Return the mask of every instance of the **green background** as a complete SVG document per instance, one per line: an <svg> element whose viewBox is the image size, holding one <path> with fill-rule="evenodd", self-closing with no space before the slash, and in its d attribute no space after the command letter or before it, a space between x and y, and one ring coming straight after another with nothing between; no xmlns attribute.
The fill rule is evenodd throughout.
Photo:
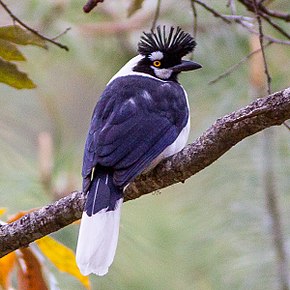
<svg viewBox="0 0 290 290"><path fill-rule="evenodd" d="M115 260L106 277L90 276L94 289L195 289L199 290L246 289L278 289L276 259L271 231L271 221L267 213L262 174L265 162L262 146L262 134L260 133L241 142L212 165L185 182L123 204L119 242ZM39 86L34 90L16 90L0 83L0 207L8 207L8 214L48 204L54 197L46 192L40 179L38 156L38 137L41 132L48 132L53 136L54 148L53 188L58 192L65 193L82 188L80 175L84 143L93 109L108 80L136 53L137 43L142 32L151 28L156 1L144 1L143 8L128 20L127 11L130 1L106 1L88 15L82 12L82 2L73 0L45 1L30 0L22 1L9 1L9 7L19 17L46 35L54 36L71 26L70 31L58 40L70 47L69 53L50 44L48 50L35 47L20 48L29 61L18 66ZM189 143L196 138L218 118L251 102L255 96L251 87L248 61L241 66L229 76L212 85L208 83L250 52L249 35L246 30L234 24L228 26L199 7L197 45L193 59L203 65L203 69L183 74L179 79L188 93L191 110L191 127ZM279 195L286 246L289 252L290 217L290 162L289 131L283 126L274 128L272 155L276 188ZM288 87L290 82L290 48L286 46L272 45L266 51L274 91ZM187 31L192 32L192 14L189 1L163 1L158 24L179 25ZM65 244L75 250L78 225L72 225L52 235ZM52 266L47 265L54 273L61 289L82 289L81 283L66 274L58 273ZM103 30L109 22L118 27L129 22L127 31L117 33ZM223 13L229 14L225 0L214 1L214 7ZM289 11L290 6L288 1L277 1L273 8ZM0 25L13 24L2 9L0 15ZM267 33L280 37L273 30L266 28ZM248 13L238 6L242 14Z"/></svg>

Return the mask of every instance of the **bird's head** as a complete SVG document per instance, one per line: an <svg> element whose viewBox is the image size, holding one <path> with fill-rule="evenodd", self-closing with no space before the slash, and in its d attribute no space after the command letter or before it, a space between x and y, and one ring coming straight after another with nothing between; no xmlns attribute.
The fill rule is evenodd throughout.
<svg viewBox="0 0 290 290"><path fill-rule="evenodd" d="M133 69L133 71L149 74L163 80L168 80L177 81L177 76L180 72L193 70L201 68L201 65L192 61L182 60L184 56L193 51L196 43L190 34L182 31L180 27L175 28L171 27L168 33L164 25L162 29L159 25L154 33L153 29L148 33L144 32L138 45L138 51L141 56L141 58Z"/></svg>

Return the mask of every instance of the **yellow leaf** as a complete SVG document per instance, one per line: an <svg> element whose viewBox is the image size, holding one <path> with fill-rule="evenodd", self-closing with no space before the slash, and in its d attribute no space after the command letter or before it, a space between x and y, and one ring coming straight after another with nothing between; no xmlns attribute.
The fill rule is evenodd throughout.
<svg viewBox="0 0 290 290"><path fill-rule="evenodd" d="M19 266L18 269L18 290L48 290L45 280L43 276L41 264L33 253L29 248L20 248L17 253L17 261Z"/></svg>
<svg viewBox="0 0 290 290"><path fill-rule="evenodd" d="M6 213L7 209L5 208L0 208L0 215L4 215L2 214Z"/></svg>
<svg viewBox="0 0 290 290"><path fill-rule="evenodd" d="M5 61L0 58L0 82L2 82L11 86L18 89L31 89L36 87L36 86L29 78L26 73L19 71L16 65L10 62Z"/></svg>
<svg viewBox="0 0 290 290"><path fill-rule="evenodd" d="M0 29L0 39L3 39L17 44L24 45L36 45L41 47L46 48L45 40L31 32L17 25L10 25L8 26L1 26Z"/></svg>
<svg viewBox="0 0 290 290"><path fill-rule="evenodd" d="M35 241L42 252L59 270L70 274L77 278L87 289L91 289L90 284L88 277L82 275L79 270L76 264L75 255L73 251L62 244L58 242L52 238L48 236Z"/></svg>
<svg viewBox="0 0 290 290"><path fill-rule="evenodd" d="M0 39L0 57L1 57L6 60L11 61L25 61L25 58L22 53L18 50L17 46L10 42L5 40Z"/></svg>
<svg viewBox="0 0 290 290"><path fill-rule="evenodd" d="M13 269L15 262L15 257L16 257L14 252L11 253L1 258L0 259L0 288L5 290L10 288L10 275Z"/></svg>

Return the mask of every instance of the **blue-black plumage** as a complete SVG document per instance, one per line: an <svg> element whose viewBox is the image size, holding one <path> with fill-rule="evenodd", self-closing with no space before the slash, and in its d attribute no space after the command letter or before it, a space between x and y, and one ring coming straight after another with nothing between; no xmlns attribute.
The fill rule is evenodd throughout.
<svg viewBox="0 0 290 290"><path fill-rule="evenodd" d="M85 147L83 167L82 172L84 179L90 179L90 174L93 168L97 165L105 166L113 170L113 177L116 185L120 186L124 186L134 179L138 175L168 146L173 143L187 123L189 114L184 91L178 83L168 83L156 79L150 78L145 82L143 76L134 75L115 79L108 85L101 97L94 111L90 129ZM88 190L86 182L84 185L84 191Z"/></svg>
<svg viewBox="0 0 290 290"><path fill-rule="evenodd" d="M105 275L113 260L117 244L121 206L123 199L123 191L126 186L145 170L154 166L161 160L180 151L186 144L189 131L189 109L186 93L177 80L178 75L181 71L194 70L202 66L190 61L183 61L182 57L193 49L195 45L193 38L179 28L171 28L168 35L158 27L157 32L145 33L139 44L139 55L127 63L112 79L107 85L94 110L85 146L82 172L83 180L83 191L88 195L82 219L77 249L77 262L82 273L86 275L92 273L99 275ZM86 239L89 234L90 240Z"/></svg>

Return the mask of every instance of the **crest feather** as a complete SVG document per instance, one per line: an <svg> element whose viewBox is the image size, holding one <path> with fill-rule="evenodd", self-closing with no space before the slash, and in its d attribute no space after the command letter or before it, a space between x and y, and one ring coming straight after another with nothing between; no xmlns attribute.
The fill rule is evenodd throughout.
<svg viewBox="0 0 290 290"><path fill-rule="evenodd" d="M184 32L180 27L175 28L171 26L167 35L166 28L164 25L162 29L159 25L154 33L153 29L148 33L144 32L138 44L138 50L139 54L144 55L148 55L155 51L159 51L163 52L167 54L173 54L181 58L187 54L193 51L193 50L196 45L194 38L188 33Z"/></svg>

